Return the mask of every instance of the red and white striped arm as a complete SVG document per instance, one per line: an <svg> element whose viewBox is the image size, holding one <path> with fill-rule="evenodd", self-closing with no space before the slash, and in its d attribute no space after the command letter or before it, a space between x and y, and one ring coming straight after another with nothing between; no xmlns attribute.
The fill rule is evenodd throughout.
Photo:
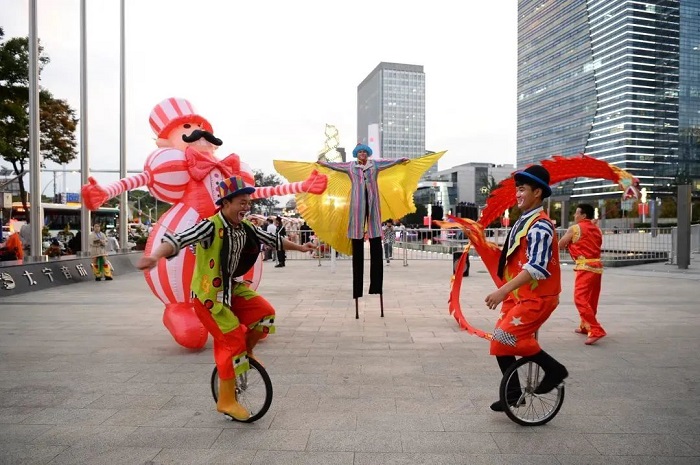
<svg viewBox="0 0 700 465"><path fill-rule="evenodd" d="M136 188L145 186L149 183L150 179L148 172L142 172L142 173L126 178L121 179L113 183L103 186L107 193L110 199L124 192L132 190Z"/></svg>
<svg viewBox="0 0 700 465"><path fill-rule="evenodd" d="M284 184L276 186L264 186L260 187L256 186L255 191L251 196L252 199L267 198L274 196L279 196L299 193L306 192L303 188L304 181L300 182L297 182L288 184Z"/></svg>

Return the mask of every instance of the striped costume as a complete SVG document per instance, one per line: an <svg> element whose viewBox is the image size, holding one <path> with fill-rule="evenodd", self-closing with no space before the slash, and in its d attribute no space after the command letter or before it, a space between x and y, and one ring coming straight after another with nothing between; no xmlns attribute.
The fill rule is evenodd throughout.
<svg viewBox="0 0 700 465"><path fill-rule="evenodd" d="M164 233L163 241L171 244L175 250L168 259L175 259L184 248L196 244L196 264L190 286L194 299L194 309L200 320L214 338L214 355L221 379L230 379L248 369L245 331L274 332L274 309L266 300L237 280L251 268L259 257L262 243L272 247L282 247L281 237L268 233L246 221L237 228L231 227L220 212L177 234Z"/></svg>
<svg viewBox="0 0 700 465"><path fill-rule="evenodd" d="M382 294L383 282L382 253L382 235L381 214L378 181L379 172L400 163L407 162L407 158L387 160L378 160L367 159L364 164L353 161L344 163L333 163L318 161L320 165L348 175L351 181L350 212L347 234L352 241L353 273L353 298L357 299L363 295L364 249L365 225L370 247L370 281L369 294Z"/></svg>

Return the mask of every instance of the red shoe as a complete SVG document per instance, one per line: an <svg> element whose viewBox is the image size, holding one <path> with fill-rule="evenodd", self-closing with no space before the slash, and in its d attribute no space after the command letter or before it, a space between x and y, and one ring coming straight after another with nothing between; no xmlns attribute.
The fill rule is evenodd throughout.
<svg viewBox="0 0 700 465"><path fill-rule="evenodd" d="M604 336L591 336L590 338L589 336L585 342L585 345L592 345L594 344Z"/></svg>
<svg viewBox="0 0 700 465"><path fill-rule="evenodd" d="M588 331L580 328L578 328L574 330L575 333L587 336L588 335Z"/></svg>

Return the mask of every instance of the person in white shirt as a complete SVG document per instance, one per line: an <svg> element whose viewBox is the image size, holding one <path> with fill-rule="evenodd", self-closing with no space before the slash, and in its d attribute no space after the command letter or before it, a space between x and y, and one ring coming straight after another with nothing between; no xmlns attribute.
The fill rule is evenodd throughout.
<svg viewBox="0 0 700 465"><path fill-rule="evenodd" d="M107 236L101 232L101 225L97 223L93 226L93 232L89 234L88 243L90 254L92 258L92 266L96 281L101 281L103 275L108 282L113 279L110 265L107 259Z"/></svg>
<svg viewBox="0 0 700 465"><path fill-rule="evenodd" d="M26 223L22 225L19 232L19 236L21 240L23 249L26 251L29 251L31 246L31 227L29 223L29 218L27 218Z"/></svg>
<svg viewBox="0 0 700 465"><path fill-rule="evenodd" d="M272 218L268 218L267 221L268 223L266 227L266 232L272 235L276 235L277 231L277 227L274 223L274 221ZM274 248L267 246L265 260L270 260L277 261L276 251Z"/></svg>

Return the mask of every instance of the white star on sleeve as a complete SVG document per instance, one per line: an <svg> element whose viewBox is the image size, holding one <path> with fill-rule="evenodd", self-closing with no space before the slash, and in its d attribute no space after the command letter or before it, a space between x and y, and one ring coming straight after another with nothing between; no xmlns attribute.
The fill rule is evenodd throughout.
<svg viewBox="0 0 700 465"><path fill-rule="evenodd" d="M521 317L513 317L511 324L514 326L518 326L522 324Z"/></svg>

